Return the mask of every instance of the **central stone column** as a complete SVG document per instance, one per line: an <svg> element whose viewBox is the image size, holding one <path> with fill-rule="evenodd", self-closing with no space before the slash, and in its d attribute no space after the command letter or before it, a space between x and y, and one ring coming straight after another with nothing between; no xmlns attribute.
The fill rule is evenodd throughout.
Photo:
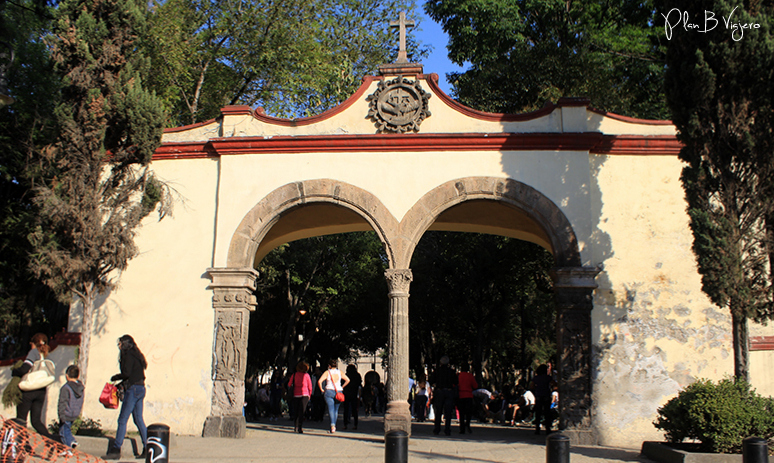
<svg viewBox="0 0 774 463"><path fill-rule="evenodd" d="M244 438L246 429L246 422L243 414L244 394L244 379L246 371L249 322L249 313L255 309L256 301L254 294L258 272L251 268L236 269L230 268L212 268L207 270L213 282L209 287L214 293L212 301L215 314L213 357L213 381L211 415L206 418L202 437L221 437Z"/></svg>
<svg viewBox="0 0 774 463"><path fill-rule="evenodd" d="M570 438L574 445L592 445L598 443L593 431L591 419L591 313L593 307L593 291L598 287L594 279L601 269L593 267L567 267L553 269L557 319L556 323L559 358L558 364L560 409L560 427Z"/></svg>
<svg viewBox="0 0 774 463"><path fill-rule="evenodd" d="M384 425L385 433L395 430L401 430L411 435L411 416L408 402L409 354L409 319L408 315L409 297L409 287L413 277L410 269L389 269L384 273L388 284L390 302L388 375L387 386L387 406Z"/></svg>

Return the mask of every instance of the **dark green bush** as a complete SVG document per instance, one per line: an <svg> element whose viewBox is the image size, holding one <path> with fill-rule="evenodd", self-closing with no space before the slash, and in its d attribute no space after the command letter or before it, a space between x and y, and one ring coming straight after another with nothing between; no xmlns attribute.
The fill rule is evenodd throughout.
<svg viewBox="0 0 774 463"><path fill-rule="evenodd" d="M85 417L78 417L73 423L71 430L73 435L89 436L98 437L104 436L101 423L99 420L95 420ZM59 432L60 425L59 421L52 421L48 428L49 432L56 436Z"/></svg>
<svg viewBox="0 0 774 463"><path fill-rule="evenodd" d="M688 386L675 397L658 410L659 415L654 424L658 429L663 430L668 441L674 443L679 443L686 439L694 439L700 442L702 451L720 453L741 453L743 439L754 436L771 440L774 435L774 399L760 396L745 380L723 379L716 384L709 380L700 380Z"/></svg>

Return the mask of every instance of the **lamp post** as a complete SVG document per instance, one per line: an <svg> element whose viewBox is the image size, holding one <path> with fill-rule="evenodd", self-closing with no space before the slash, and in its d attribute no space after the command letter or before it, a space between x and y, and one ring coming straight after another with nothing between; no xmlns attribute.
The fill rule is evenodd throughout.
<svg viewBox="0 0 774 463"><path fill-rule="evenodd" d="M0 42L0 108L14 103L15 99L8 94L6 77L9 69L14 59L14 53L11 45L5 42Z"/></svg>

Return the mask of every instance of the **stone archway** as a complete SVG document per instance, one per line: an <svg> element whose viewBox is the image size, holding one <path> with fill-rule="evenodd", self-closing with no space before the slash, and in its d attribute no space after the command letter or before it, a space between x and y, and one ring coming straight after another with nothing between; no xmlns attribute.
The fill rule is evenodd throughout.
<svg viewBox="0 0 774 463"><path fill-rule="evenodd" d="M280 218L301 206L315 204L333 204L351 210L359 221L375 231L385 246L390 265L385 275L388 282L390 305L388 400L384 431L399 430L410 432L411 421L407 402L407 382L398 379L408 377L408 323L409 289L412 278L409 259L421 237L445 211L469 201L495 201L518 210L532 222L527 232L553 252L556 263L554 274L557 310L557 342L561 356L558 367L560 376L561 426L572 431L576 443L593 441L591 430L591 314L594 279L599 269L582 267L576 236L569 221L561 210L547 197L528 185L511 179L487 177L471 177L446 182L424 195L398 223L378 198L366 191L343 182L328 179L312 180L288 184L271 192L246 214L233 236L230 244L226 268L208 270L212 279L213 307L216 311L213 368L212 414L206 421L204 434L208 436L242 437L245 425L241 412L247 337L247 313L254 309L253 292L257 275L253 267L263 240Z"/></svg>
<svg viewBox="0 0 774 463"><path fill-rule="evenodd" d="M390 243L397 227L397 222L378 199L366 191L346 183L327 179L318 179L287 184L271 192L245 215L231 239L226 268L208 268L208 273L212 281L209 289L213 290L213 308L215 312L215 344L213 348L213 386L211 415L206 418L203 433L204 437L244 437L246 423L242 413L242 405L244 394L244 378L246 370L249 312L255 310L255 299L254 294L258 273L254 268L256 257L269 251L260 247L273 227L284 217L303 206L334 205L350 211L351 215L341 217L340 232L364 229L363 222L376 233L384 244L390 265L394 263L394 252ZM303 229L300 234L296 233L293 239L304 237ZM308 229L308 237L320 233ZM282 236L274 238L282 241Z"/></svg>
<svg viewBox="0 0 774 463"><path fill-rule="evenodd" d="M469 201L495 201L521 211L533 222L533 228L524 239L536 242L548 248L553 253L556 265L553 272L557 318L557 348L561 354L558 364L560 383L560 425L576 443L595 443L591 420L591 311L593 307L593 292L596 287L595 278L600 270L594 267L583 267L577 240L571 223L555 203L534 188L516 180L490 177L469 177L446 182L424 195L405 216L400 225L400 241L396 247L398 263L408 268L411 256L421 237L445 211ZM396 325L408 324L408 291L406 286L405 321L390 320ZM402 391L395 391L396 397L405 397Z"/></svg>

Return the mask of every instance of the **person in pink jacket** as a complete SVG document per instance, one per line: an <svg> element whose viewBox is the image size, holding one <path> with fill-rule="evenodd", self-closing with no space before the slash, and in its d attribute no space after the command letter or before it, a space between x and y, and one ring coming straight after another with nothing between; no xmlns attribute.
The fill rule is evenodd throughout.
<svg viewBox="0 0 774 463"><path fill-rule="evenodd" d="M306 362L300 361L296 367L296 371L291 377L288 383L289 388L291 388L293 395L295 418L294 432L303 433L303 424L306 408L312 393L312 383L310 375L308 374L309 366Z"/></svg>

